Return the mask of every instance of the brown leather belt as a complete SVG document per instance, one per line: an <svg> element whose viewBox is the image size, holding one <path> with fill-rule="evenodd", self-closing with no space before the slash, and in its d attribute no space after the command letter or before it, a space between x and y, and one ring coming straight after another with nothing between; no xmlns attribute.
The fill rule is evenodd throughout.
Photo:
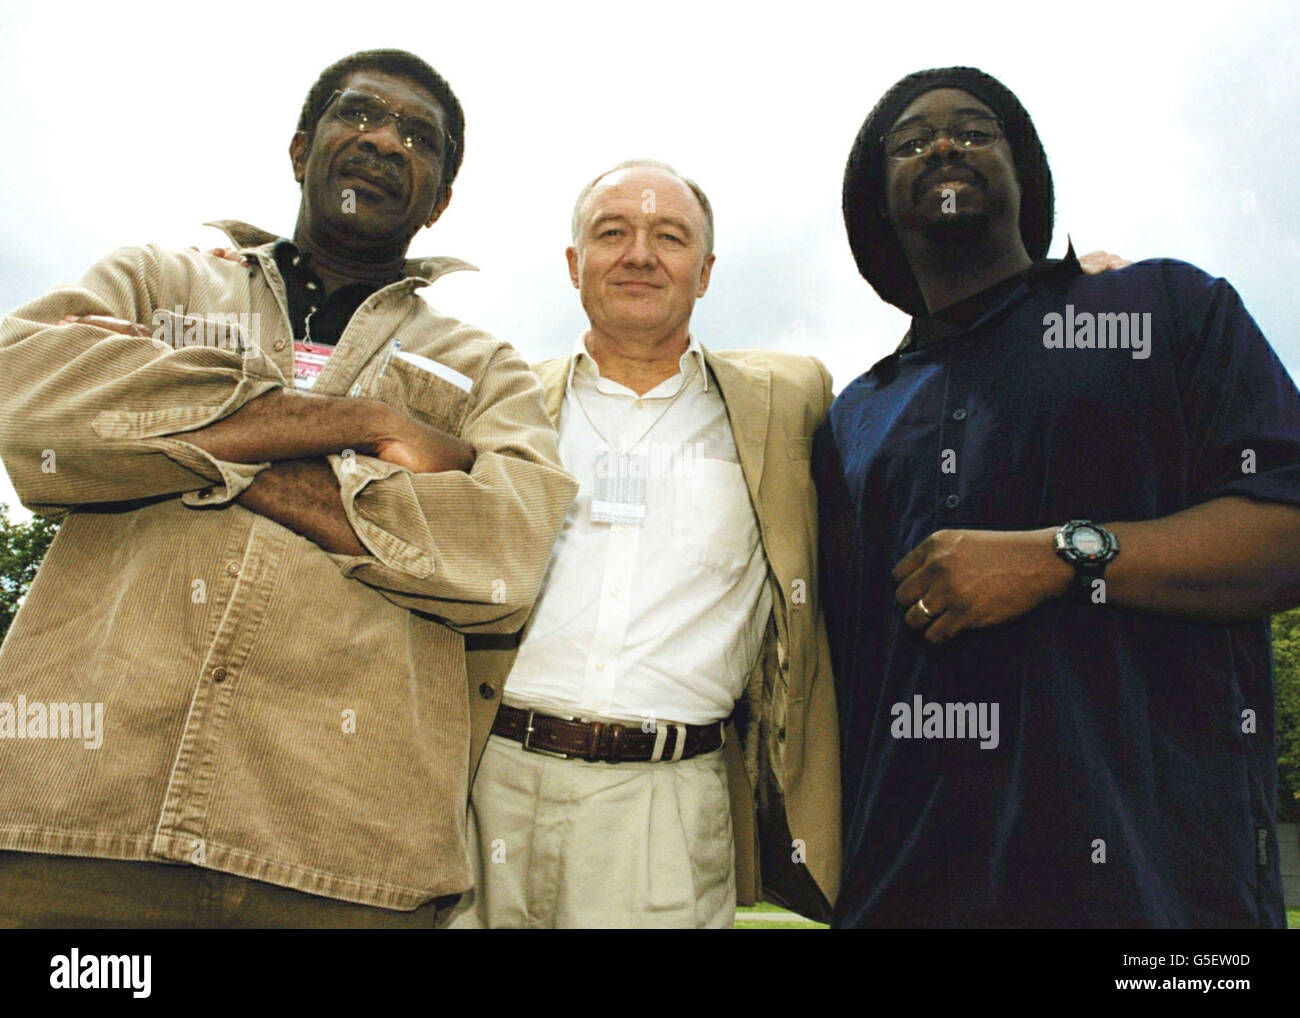
<svg viewBox="0 0 1300 1018"><path fill-rule="evenodd" d="M580 758L593 762L652 761L677 761L719 749L724 743L723 721L701 726L667 722L627 725L611 722L568 720L502 704L492 727L492 733L520 742L525 750L565 758Z"/></svg>

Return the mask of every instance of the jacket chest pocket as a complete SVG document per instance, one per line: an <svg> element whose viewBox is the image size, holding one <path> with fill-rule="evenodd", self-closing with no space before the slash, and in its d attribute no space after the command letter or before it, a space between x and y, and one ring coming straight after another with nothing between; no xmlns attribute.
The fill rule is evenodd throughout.
<svg viewBox="0 0 1300 1018"><path fill-rule="evenodd" d="M674 538L677 548L692 561L729 578L736 578L747 566L760 539L743 472L739 464L714 459L696 458L685 467L674 485Z"/></svg>
<svg viewBox="0 0 1300 1018"><path fill-rule="evenodd" d="M369 384L362 383L364 393L379 399L410 416L449 434L459 436L468 407L469 391L456 382L410 362L399 356L392 356L381 374L377 369ZM458 374L447 369L453 377Z"/></svg>

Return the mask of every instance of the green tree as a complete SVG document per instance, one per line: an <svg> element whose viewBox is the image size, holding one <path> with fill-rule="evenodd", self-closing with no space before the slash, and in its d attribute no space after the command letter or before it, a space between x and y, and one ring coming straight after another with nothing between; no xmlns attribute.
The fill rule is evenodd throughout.
<svg viewBox="0 0 1300 1018"><path fill-rule="evenodd" d="M1275 679L1279 814L1279 820L1300 821L1300 607L1272 617L1272 629Z"/></svg>
<svg viewBox="0 0 1300 1018"><path fill-rule="evenodd" d="M0 502L0 640L7 632L32 581L43 556L58 529L57 520L37 515L25 523L11 520L5 504Z"/></svg>

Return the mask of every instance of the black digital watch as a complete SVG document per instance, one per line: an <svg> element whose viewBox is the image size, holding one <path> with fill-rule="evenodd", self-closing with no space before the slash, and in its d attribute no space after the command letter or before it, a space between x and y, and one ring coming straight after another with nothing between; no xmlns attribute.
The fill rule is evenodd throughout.
<svg viewBox="0 0 1300 1018"><path fill-rule="evenodd" d="M1057 555L1072 566L1076 572L1069 596L1071 600L1089 602L1093 600L1094 582L1102 578L1107 564L1117 556L1120 550L1119 541L1115 535L1100 525L1087 520L1071 520L1060 527L1055 534L1055 548Z"/></svg>

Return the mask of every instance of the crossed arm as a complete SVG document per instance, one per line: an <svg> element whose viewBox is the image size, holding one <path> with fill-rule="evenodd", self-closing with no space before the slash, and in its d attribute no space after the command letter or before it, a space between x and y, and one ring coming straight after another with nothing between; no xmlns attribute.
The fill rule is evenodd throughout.
<svg viewBox="0 0 1300 1018"><path fill-rule="evenodd" d="M406 416L376 399L315 396L281 389L255 398L234 414L203 428L177 436L224 461L244 463L272 461L237 498L238 503L308 538L326 551L355 556L368 554L345 515L337 479L323 456L349 451L379 458L419 473L472 469L475 454L469 443Z"/></svg>
<svg viewBox="0 0 1300 1018"><path fill-rule="evenodd" d="M376 399L321 396L279 388L255 398L234 413L207 426L173 436L199 448L219 460L235 463L270 463L236 499L242 505L296 532L330 552L356 556L368 554L346 517L336 477L323 456L347 452L372 456L421 474L457 469L468 473L476 458L471 444L403 414ZM76 321L128 335L148 334L142 325L106 316L67 316L64 322Z"/></svg>

